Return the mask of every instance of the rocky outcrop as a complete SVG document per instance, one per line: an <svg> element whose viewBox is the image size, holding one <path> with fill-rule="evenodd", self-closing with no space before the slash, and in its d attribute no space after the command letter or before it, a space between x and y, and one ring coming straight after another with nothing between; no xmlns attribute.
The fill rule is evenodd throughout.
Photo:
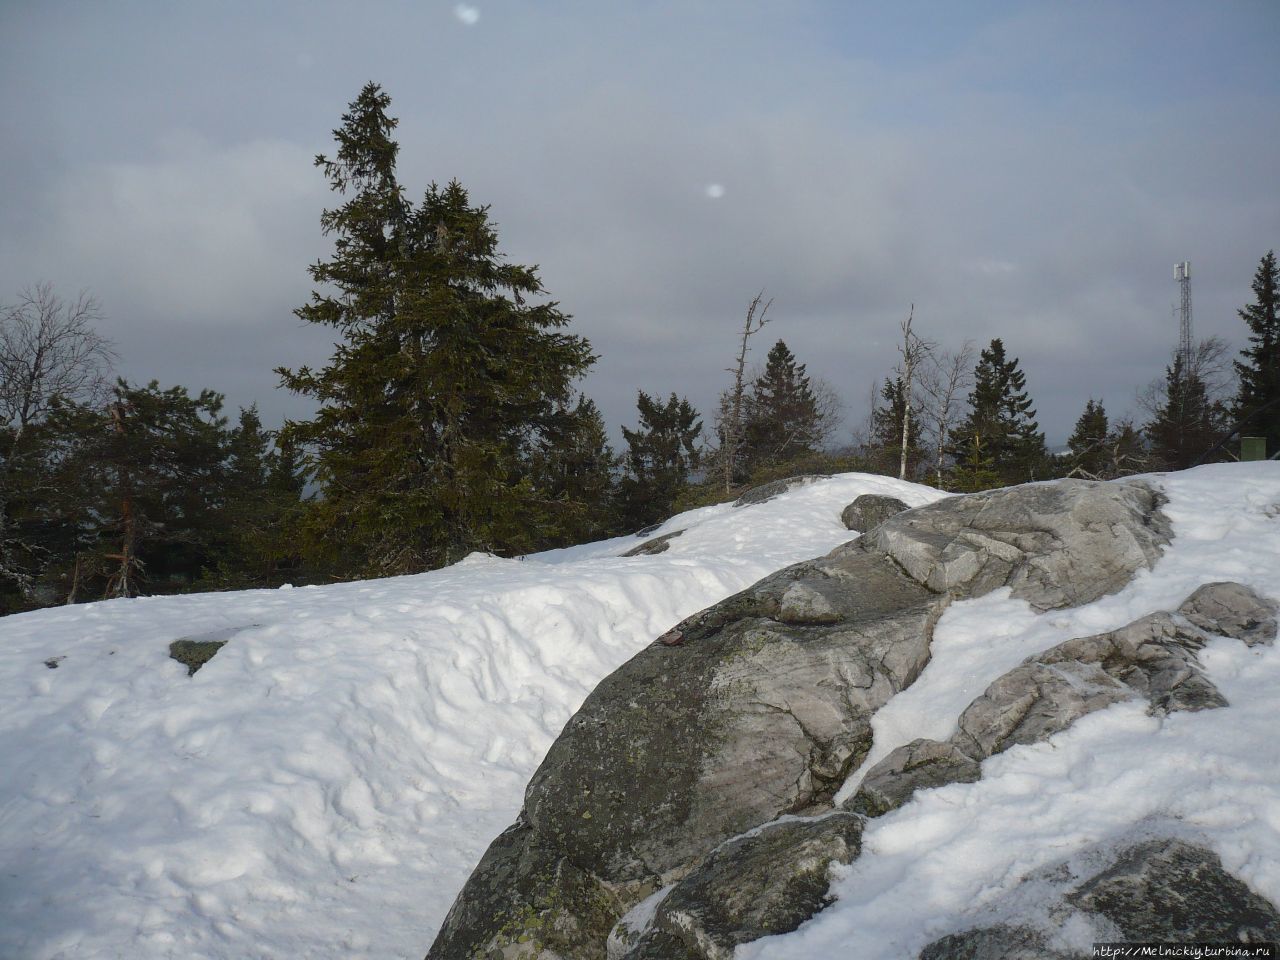
<svg viewBox="0 0 1280 960"><path fill-rule="evenodd" d="M842 511L841 520L846 529L862 532L869 530L890 518L909 509L905 503L897 498L885 495L865 494L858 497Z"/></svg>
<svg viewBox="0 0 1280 960"><path fill-rule="evenodd" d="M849 863L859 854L863 818L839 811L816 819L780 821L725 844L710 853L694 871L677 883L655 908L642 931L630 945L610 943L610 960L671 960L683 956L700 960L731 960L736 945L794 930L828 903L829 868L832 863Z"/></svg>
<svg viewBox="0 0 1280 960"><path fill-rule="evenodd" d="M1091 602L1126 585L1137 570L1151 566L1170 536L1169 525L1159 510L1160 496L1143 484L1099 484L1081 480L1063 480L1052 483L1025 485L972 496L942 500L891 518L867 534L868 548L879 551L901 565L913 579L931 589L959 596L978 596L1005 584L1039 611Z"/></svg>
<svg viewBox="0 0 1280 960"><path fill-rule="evenodd" d="M871 748L870 715L917 677L928 661L933 625L951 598L979 595L1004 584L1043 609L1090 601L1116 589L1156 558L1168 535L1155 492L1142 485L1067 481L950 499L889 518L865 536L820 559L790 567L674 627L600 684L570 721L529 783L520 820L491 846L455 903L429 955L433 958L495 957L600 958L613 923L656 890L687 880L686 891L715 889L717 901L734 902L735 892L708 877L722 843L784 815L816 815L830 810L834 793ZM659 909L646 951L678 941L711 957L733 936L719 932L710 906L682 927L679 898ZM821 877L836 853L811 858L799 842L791 855L771 854L773 868L798 877Z"/></svg>
<svg viewBox="0 0 1280 960"><path fill-rule="evenodd" d="M738 507L761 504L770 500L795 487L808 485L818 481L828 479L828 475L814 474L803 474L764 483L750 489L741 494L734 502L733 506Z"/></svg>
<svg viewBox="0 0 1280 960"><path fill-rule="evenodd" d="M1181 941L1259 943L1280 941L1280 911L1225 870L1218 855L1209 850L1172 837L1143 842L1120 852L1111 866L1090 879L1066 896L1064 901L1085 914L1104 917L1129 941Z"/></svg>
<svg viewBox="0 0 1280 960"><path fill-rule="evenodd" d="M682 535L685 531L681 529L651 539L623 553L622 557L630 557L656 555L667 551L670 545L670 541Z"/></svg>
<svg viewBox="0 0 1280 960"><path fill-rule="evenodd" d="M1049 947L1042 933L1028 928L1017 926L998 925L988 928L971 930L946 936L930 944L919 954L919 960L1075 960L1074 955L1061 952Z"/></svg>
<svg viewBox="0 0 1280 960"><path fill-rule="evenodd" d="M1280 911L1225 869L1219 857L1209 849L1178 837L1156 836L1108 850L1096 848L1074 859L1095 865L1085 871L1070 863L1059 864L1022 881L1032 905L1017 908L1033 926L997 923L951 934L933 942L919 953L920 960L1009 960L1013 958L1082 958L1092 955L1087 946L1051 942L1064 929L1091 930L1098 941L1259 944L1280 941ZM992 912L1009 913L1008 905L997 905ZM1008 899L1017 900L1024 892L1016 888Z"/></svg>
<svg viewBox="0 0 1280 960"><path fill-rule="evenodd" d="M1235 638L1254 645L1275 637L1274 608L1250 589L1235 583L1214 583L1199 588L1179 608L1178 614L1161 611L1104 634L1070 640L1033 656L995 681L959 716L956 733L946 742L918 740L895 750L868 771L848 807L875 817L908 802L916 790L978 779L979 762L1014 745L1038 743L1063 730L1080 717L1123 700L1146 698L1154 714L1227 706L1226 698L1205 676L1195 656L1211 634Z"/></svg>

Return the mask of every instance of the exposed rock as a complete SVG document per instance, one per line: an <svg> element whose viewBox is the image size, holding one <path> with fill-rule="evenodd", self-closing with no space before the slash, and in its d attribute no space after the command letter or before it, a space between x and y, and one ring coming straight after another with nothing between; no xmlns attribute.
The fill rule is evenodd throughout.
<svg viewBox="0 0 1280 960"><path fill-rule="evenodd" d="M1072 960L1072 955L1059 952L1048 947L1042 934L1029 928L999 925L990 928L976 929L949 935L931 943L919 955L919 960Z"/></svg>
<svg viewBox="0 0 1280 960"><path fill-rule="evenodd" d="M542 943L543 957L597 958L604 953L606 933L622 914L655 891L689 876L718 845L785 814L811 815L828 811L835 791L871 748L870 714L916 679L928 660L933 624L952 597L973 596L1003 585L1045 608L1089 601L1118 588L1156 557L1168 534L1155 493L1140 484L1093 484L1082 481L1025 487L948 500L892 517L869 534L820 559L791 567L679 624L601 683L566 726L529 783L520 822L494 844L462 891L429 957L520 956L527 943ZM1053 725L1024 709L1002 740ZM1099 690L1121 689L1104 670L1096 670ZM1072 671L1065 667L1040 677L1042 687ZM976 766L952 755L954 773Z"/></svg>
<svg viewBox="0 0 1280 960"><path fill-rule="evenodd" d="M791 820L773 824L719 847L670 891L657 907L646 931L624 957L629 960L691 956L700 960L731 960L735 946L765 936L791 932L830 902L828 894L830 864L851 862L859 853L863 818L847 813L836 813L814 820Z"/></svg>
<svg viewBox="0 0 1280 960"><path fill-rule="evenodd" d="M603 943L622 908L615 895L595 878L575 866L537 836L522 819L493 841L467 883L471 896L457 898L429 955L454 960L475 958L513 960L536 957L546 960L583 956L599 956L600 950L588 954L580 949L584 943Z"/></svg>
<svg viewBox="0 0 1280 960"><path fill-rule="evenodd" d="M1171 535L1169 525L1159 510L1160 498L1154 490L1140 483L1100 483L1081 480L1062 480L1052 483L1034 484L945 499L891 518L864 536L869 547L887 553L915 579L934 590L961 596L978 596L1005 584L1039 611L1092 602L1126 585L1137 570L1150 567Z"/></svg>
<svg viewBox="0 0 1280 960"><path fill-rule="evenodd" d="M645 555L654 555L662 553L669 549L670 541L682 535L685 531L681 529L651 539L623 553L621 557L633 557Z"/></svg>
<svg viewBox="0 0 1280 960"><path fill-rule="evenodd" d="M1156 839L1122 850L1114 865L1090 879L1064 899L1086 913L1104 915L1128 940L1173 942L1178 941L1262 943L1280 941L1280 911L1225 870L1218 855L1211 851L1176 839Z"/></svg>
<svg viewBox="0 0 1280 960"><path fill-rule="evenodd" d="M1082 944L1075 951L1050 943L1051 935L1069 927L1093 931L1099 938L1131 942L1191 943L1262 943L1280 941L1280 910L1225 870L1217 854L1185 840L1167 837L1150 838L1115 849L1094 848L1027 878L999 903L987 908L998 915L1016 914L1032 927L998 923L952 934L931 943L919 954L920 960L1003 960L1039 957L1087 957L1090 951Z"/></svg>
<svg viewBox="0 0 1280 960"><path fill-rule="evenodd" d="M866 773L857 793L845 803L848 809L876 817L909 801L915 790L977 780L979 762L1014 745L1039 743L1070 726L1077 718L1123 700L1145 697L1156 714L1226 707L1227 701L1203 673L1195 656L1207 639L1204 633L1181 617L1161 611L1100 635L1072 639L1033 656L992 683L958 718L956 733L944 743L921 739L893 751ZM1237 584L1216 584L1197 590L1179 609L1190 611L1221 634L1234 629L1242 638L1265 635L1275 624L1260 618L1256 595Z"/></svg>
<svg viewBox="0 0 1280 960"><path fill-rule="evenodd" d="M219 651L226 641L204 641L192 639L181 639L172 642L169 647L169 657L188 667L188 675L192 676Z"/></svg>
<svg viewBox="0 0 1280 960"><path fill-rule="evenodd" d="M555 957L599 957L609 928L632 904L683 876L717 845L784 814L820 812L871 746L870 714L916 677L927 662L932 626L946 603L879 556L860 552L791 567L677 626L667 642L653 643L598 686L553 745L526 791L523 830L497 841L464 889L429 956L435 957L485 956L516 941L548 943L547 929L568 928L570 915L613 909L606 926L582 920L585 933L556 948ZM538 848L538 868L520 871L518 884L506 862L526 862L525 844ZM565 872L595 879L566 888L561 879ZM783 612L803 622L781 623Z"/></svg>
<svg viewBox="0 0 1280 960"><path fill-rule="evenodd" d="M751 488L743 493L735 500L733 506L738 507L760 504L768 501L795 487L807 485L818 481L828 479L828 475L806 474L776 480Z"/></svg>
<svg viewBox="0 0 1280 960"><path fill-rule="evenodd" d="M1196 710L1227 706L1227 701L1202 672L1195 655L1207 639L1202 632L1169 613L1159 612L1142 618L1114 631L1064 642L1036 656L1035 660L1049 666L1081 665L1072 669L1081 670L1094 665L1150 701L1154 712L1165 713L1181 710Z"/></svg>
<svg viewBox="0 0 1280 960"><path fill-rule="evenodd" d="M1204 585L1195 591L1179 608L1178 612L1207 633L1238 639L1250 646L1273 642L1277 635L1276 605L1261 597L1249 587L1238 583L1219 582Z"/></svg>
<svg viewBox="0 0 1280 960"><path fill-rule="evenodd" d="M897 498L885 495L865 494L858 497L842 511L841 518L843 524L848 529L860 532L868 531L893 516L909 509L905 503Z"/></svg>
<svg viewBox="0 0 1280 960"><path fill-rule="evenodd" d="M895 750L874 766L864 777L857 792L848 804L851 810L874 817L895 809L910 800L915 791L960 782L972 782L980 779L980 763L963 752L952 743L918 739Z"/></svg>

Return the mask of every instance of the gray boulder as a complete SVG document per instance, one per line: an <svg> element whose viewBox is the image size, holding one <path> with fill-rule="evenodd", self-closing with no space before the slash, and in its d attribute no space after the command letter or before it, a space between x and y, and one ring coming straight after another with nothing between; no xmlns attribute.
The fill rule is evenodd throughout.
<svg viewBox="0 0 1280 960"><path fill-rule="evenodd" d="M682 535L685 531L681 529L651 539L623 553L621 557L630 557L656 555L667 551L670 545L670 541Z"/></svg>
<svg viewBox="0 0 1280 960"><path fill-rule="evenodd" d="M624 913L656 891L692 874L720 844L786 814L813 815L829 811L834 793L871 748L871 713L914 681L928 661L933 625L952 597L972 596L1006 584L1045 607L1085 602L1122 586L1133 572L1154 560L1168 535L1155 493L1141 485L1080 483L1039 485L951 499L892 517L870 534L809 562L790 567L674 627L600 684L567 725L528 784L520 822L495 842L459 896L428 956L437 958L537 956L592 959L603 955L607 932ZM1068 588L1056 585L1059 574L1072 578Z"/></svg>
<svg viewBox="0 0 1280 960"><path fill-rule="evenodd" d="M914 579L934 590L960 596L978 596L1005 584L1039 611L1089 603L1126 585L1138 569L1150 568L1171 536L1168 522L1159 511L1160 495L1142 483L1099 483L1081 480L1062 480L1051 483L1033 484L942 500L891 518L867 534L868 546L890 557Z"/></svg>
<svg viewBox="0 0 1280 960"><path fill-rule="evenodd" d="M1199 587L1179 608L1178 612L1206 633L1238 639L1250 646L1273 643L1277 635L1277 606L1245 585L1229 582L1216 582Z"/></svg>
<svg viewBox="0 0 1280 960"><path fill-rule="evenodd" d="M893 516L910 508L900 499L885 495L865 494L858 497L843 510L841 516L842 522L847 529L862 532L869 530Z"/></svg>
<svg viewBox="0 0 1280 960"><path fill-rule="evenodd" d="M790 820L772 824L715 849L661 901L641 936L623 956L627 960L644 960L687 956L704 960L731 960L736 945L793 930L828 904L829 869L832 863L849 863L859 854L863 817L838 812L813 820Z"/></svg>

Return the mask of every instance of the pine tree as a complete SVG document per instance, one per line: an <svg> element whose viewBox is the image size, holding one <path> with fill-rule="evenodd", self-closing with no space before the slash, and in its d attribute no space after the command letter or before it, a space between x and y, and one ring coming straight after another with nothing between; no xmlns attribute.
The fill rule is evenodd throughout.
<svg viewBox="0 0 1280 960"><path fill-rule="evenodd" d="M765 466L791 461L815 452L821 442L823 429L822 416L804 364L800 364L783 341L779 339L767 356L765 368L753 382L748 400L742 455L746 474Z"/></svg>
<svg viewBox="0 0 1280 960"><path fill-rule="evenodd" d="M311 267L312 278L326 290L296 312L303 320L333 327L344 337L325 369L279 370L285 387L321 402L314 420L286 424L287 441L306 446L320 491L306 525L308 549L342 571L359 574L405 573L451 562L474 550L523 553L536 543L546 501L533 476L533 457L593 357L586 339L561 332L570 320L553 301L531 302L544 293L535 269L504 262L486 207L473 206L465 189L456 180L441 188L433 183L416 209L405 201L396 174L395 120L386 114L391 99L370 83L343 118L336 159L316 158L334 190L348 198L343 206L323 213L322 227L337 238L332 258Z"/></svg>
<svg viewBox="0 0 1280 960"><path fill-rule="evenodd" d="M1153 419L1145 428L1153 458L1162 469L1177 470L1190 467L1213 446L1223 431L1227 416L1223 406L1210 400L1203 380L1196 372L1185 370L1182 353L1178 352L1167 369L1162 401Z"/></svg>
<svg viewBox="0 0 1280 960"><path fill-rule="evenodd" d="M1240 352L1243 360L1234 363L1239 379L1239 389L1234 408L1236 420L1244 421L1241 430L1244 435L1265 437L1267 456L1280 452L1280 272L1274 251L1269 251L1261 260L1252 284L1255 302L1239 310L1239 315L1249 328L1249 346Z"/></svg>
<svg viewBox="0 0 1280 960"><path fill-rule="evenodd" d="M672 393L665 404L640 391L638 397L639 423L635 431L624 427L622 432L628 445L625 461L626 472L620 481L618 490L620 522L624 529L638 529L669 517L677 497L688 483L690 472L698 467L699 459L697 443L702 427L698 414L688 402Z"/></svg>
<svg viewBox="0 0 1280 960"><path fill-rule="evenodd" d="M1091 478L1101 478L1108 462L1107 444L1109 433L1108 420L1103 403L1090 398L1072 433L1068 440L1068 446L1072 455L1071 470Z"/></svg>
<svg viewBox="0 0 1280 960"><path fill-rule="evenodd" d="M1036 412L1026 390L1025 374L1019 369L1017 358L1007 359L1002 339L996 338L982 351L974 373L974 385L969 395L970 414L952 436L957 460L972 460L978 448L1002 484L1019 483L1034 479L1043 472L1047 455L1043 436L1035 419Z"/></svg>

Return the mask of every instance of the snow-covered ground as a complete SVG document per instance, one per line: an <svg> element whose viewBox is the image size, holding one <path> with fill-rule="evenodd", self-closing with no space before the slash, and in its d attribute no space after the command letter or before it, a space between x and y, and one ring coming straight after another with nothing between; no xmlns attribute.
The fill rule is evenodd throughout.
<svg viewBox="0 0 1280 960"><path fill-rule="evenodd" d="M513 560L480 557L425 575L323 587L111 601L0 618L0 956L7 960L204 959L422 957L453 899L489 841L516 817L526 781L567 719L600 679L677 621L786 565L824 553L853 536L839 521L840 510L861 493L886 493L917 506L939 496L934 490L879 477L847 475L801 487L763 505L710 507L675 517L653 535L685 529L662 555L620 558L641 540L626 538ZM229 641L194 677L168 656L168 644L178 638Z"/></svg>
<svg viewBox="0 0 1280 960"><path fill-rule="evenodd" d="M808 960L818 957L900 960L952 930L997 924L1011 906L1010 895L1027 874L1145 830L1183 834L1215 849L1226 867L1271 901L1280 905L1280 645L1251 648L1221 637L1199 654L1207 675L1231 703L1226 709L1148 717L1145 702L1125 702L1086 717L1043 744L1016 747L982 763L982 780L923 792L902 808L868 824L861 858L836 873L835 904L793 933L739 947L738 960ZM931 661L915 684L889 702L872 721L877 739L870 757L841 793L852 793L868 765L915 737L947 738L961 712L987 685L1024 658L1065 640L1116 628L1152 611L1176 608L1199 584L1236 580L1280 602L1280 463L1217 465L1148 478L1166 491L1175 539L1152 571L1142 572L1124 591L1083 607L1039 615L1004 591L953 605L937 624ZM1088 953L1096 932L1082 927L1058 932L1063 944ZM1013 895L1021 910L1037 900L1035 888Z"/></svg>

